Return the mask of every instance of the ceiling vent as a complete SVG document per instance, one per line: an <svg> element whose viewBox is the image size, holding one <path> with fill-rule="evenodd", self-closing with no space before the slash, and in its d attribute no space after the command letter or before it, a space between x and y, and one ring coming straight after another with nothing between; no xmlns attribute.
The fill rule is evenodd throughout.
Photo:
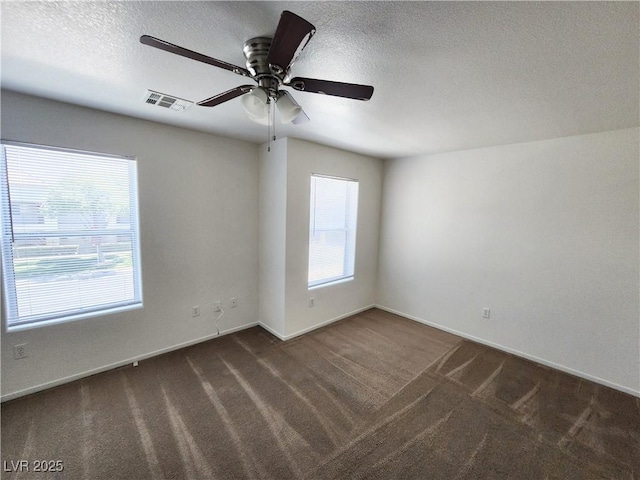
<svg viewBox="0 0 640 480"><path fill-rule="evenodd" d="M193 102L151 90L148 89L143 99L145 103L158 106L176 111L181 111L185 110L191 106Z"/></svg>

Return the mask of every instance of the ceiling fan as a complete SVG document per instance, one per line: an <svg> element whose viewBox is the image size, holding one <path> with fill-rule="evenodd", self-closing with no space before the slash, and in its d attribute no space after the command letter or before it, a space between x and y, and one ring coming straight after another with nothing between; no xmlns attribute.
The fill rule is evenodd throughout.
<svg viewBox="0 0 640 480"><path fill-rule="evenodd" d="M310 120L288 91L279 89L283 87L290 87L295 90L361 100L370 100L375 89L371 86L300 77L291 78L290 70L297 57L315 33L316 29L311 23L289 11L283 11L273 38L265 37L256 37L245 41L243 50L246 61L246 69L196 52L147 35L140 36L140 43L178 55L215 66L254 80L257 85L242 85L196 103L201 106L213 107L242 95L242 103L251 120L264 125L270 125L270 104L275 103L278 108L283 123L303 123Z"/></svg>

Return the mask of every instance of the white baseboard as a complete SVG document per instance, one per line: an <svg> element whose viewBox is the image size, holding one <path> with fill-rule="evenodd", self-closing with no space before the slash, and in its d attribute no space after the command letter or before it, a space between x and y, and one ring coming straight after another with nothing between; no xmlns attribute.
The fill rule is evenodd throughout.
<svg viewBox="0 0 640 480"><path fill-rule="evenodd" d="M0 398L0 403L11 400L57 386L120 367L176 350L219 337L250 328L258 325L257 321L252 323L228 329L221 332L185 342L137 356L131 358L69 376L58 379L11 393L3 394Z"/></svg>
<svg viewBox="0 0 640 480"><path fill-rule="evenodd" d="M44 383L21 390L1 395L0 402L4 402L51 388L77 380L93 375L140 361L189 346L256 326L260 326L281 340L285 341L322 327L329 324L369 309L374 307L374 304L331 319L289 335L283 335L261 322L254 322L222 331L218 334L213 334L133 357L117 362Z"/></svg>
<svg viewBox="0 0 640 480"><path fill-rule="evenodd" d="M540 358L478 337L447 327L423 319L382 305L375 305L375 307L380 309L418 322L456 335L497 349L551 368L600 384L640 398L640 392L628 387L620 385L598 377L593 376L575 369Z"/></svg>
<svg viewBox="0 0 640 480"><path fill-rule="evenodd" d="M375 307L377 305L370 305L365 307L360 308L348 313L341 315L304 329L298 331L292 334L284 335L276 331L270 327L261 322L257 323L263 328L268 331L281 340L286 341L307 333L348 317L352 316Z"/></svg>
<svg viewBox="0 0 640 480"><path fill-rule="evenodd" d="M357 314L372 308L377 308L406 318L500 350L514 355L576 376L635 396L640 398L640 392L628 387L623 386L553 362L462 332L382 305L369 305L301 330L292 334L284 335L261 322L254 322L222 331L218 334L210 335L178 344L80 373L58 379L11 393L0 396L0 402L8 401L103 372L130 364L136 361L140 361L222 336L253 327L258 325L281 340L286 341L343 319Z"/></svg>
<svg viewBox="0 0 640 480"><path fill-rule="evenodd" d="M285 340L285 336L279 332L278 332L271 327L262 322L258 322L258 325L279 339L283 341Z"/></svg>

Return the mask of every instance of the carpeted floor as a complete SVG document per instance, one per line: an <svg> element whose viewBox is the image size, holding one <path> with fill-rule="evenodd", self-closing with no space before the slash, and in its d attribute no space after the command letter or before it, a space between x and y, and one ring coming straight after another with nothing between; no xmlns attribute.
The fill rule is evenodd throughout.
<svg viewBox="0 0 640 480"><path fill-rule="evenodd" d="M257 327L145 361L137 367L125 367L2 404L2 478L137 479L519 479L640 479L640 399L558 372L382 311L373 309L284 343ZM35 460L61 460L63 472L33 473ZM29 461L30 472L10 472L20 459Z"/></svg>

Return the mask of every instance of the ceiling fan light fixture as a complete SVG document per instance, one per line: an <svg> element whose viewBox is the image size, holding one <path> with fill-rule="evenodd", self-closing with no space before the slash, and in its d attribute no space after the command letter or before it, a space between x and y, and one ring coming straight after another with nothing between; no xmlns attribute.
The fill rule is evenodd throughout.
<svg viewBox="0 0 640 480"><path fill-rule="evenodd" d="M250 93L243 95L241 99L242 105L246 112L252 120L262 124L261 120L264 119L265 125L268 117L268 110L267 106L268 98L267 93L260 87L258 87L253 89Z"/></svg>
<svg viewBox="0 0 640 480"><path fill-rule="evenodd" d="M248 114L248 118L252 121L256 123L264 126L268 126L269 124L269 119L268 115L265 114L263 117L259 117Z"/></svg>
<svg viewBox="0 0 640 480"><path fill-rule="evenodd" d="M276 105L280 113L281 121L283 123L287 123L291 122L296 119L302 110L299 104L286 92L279 92L277 99Z"/></svg>

